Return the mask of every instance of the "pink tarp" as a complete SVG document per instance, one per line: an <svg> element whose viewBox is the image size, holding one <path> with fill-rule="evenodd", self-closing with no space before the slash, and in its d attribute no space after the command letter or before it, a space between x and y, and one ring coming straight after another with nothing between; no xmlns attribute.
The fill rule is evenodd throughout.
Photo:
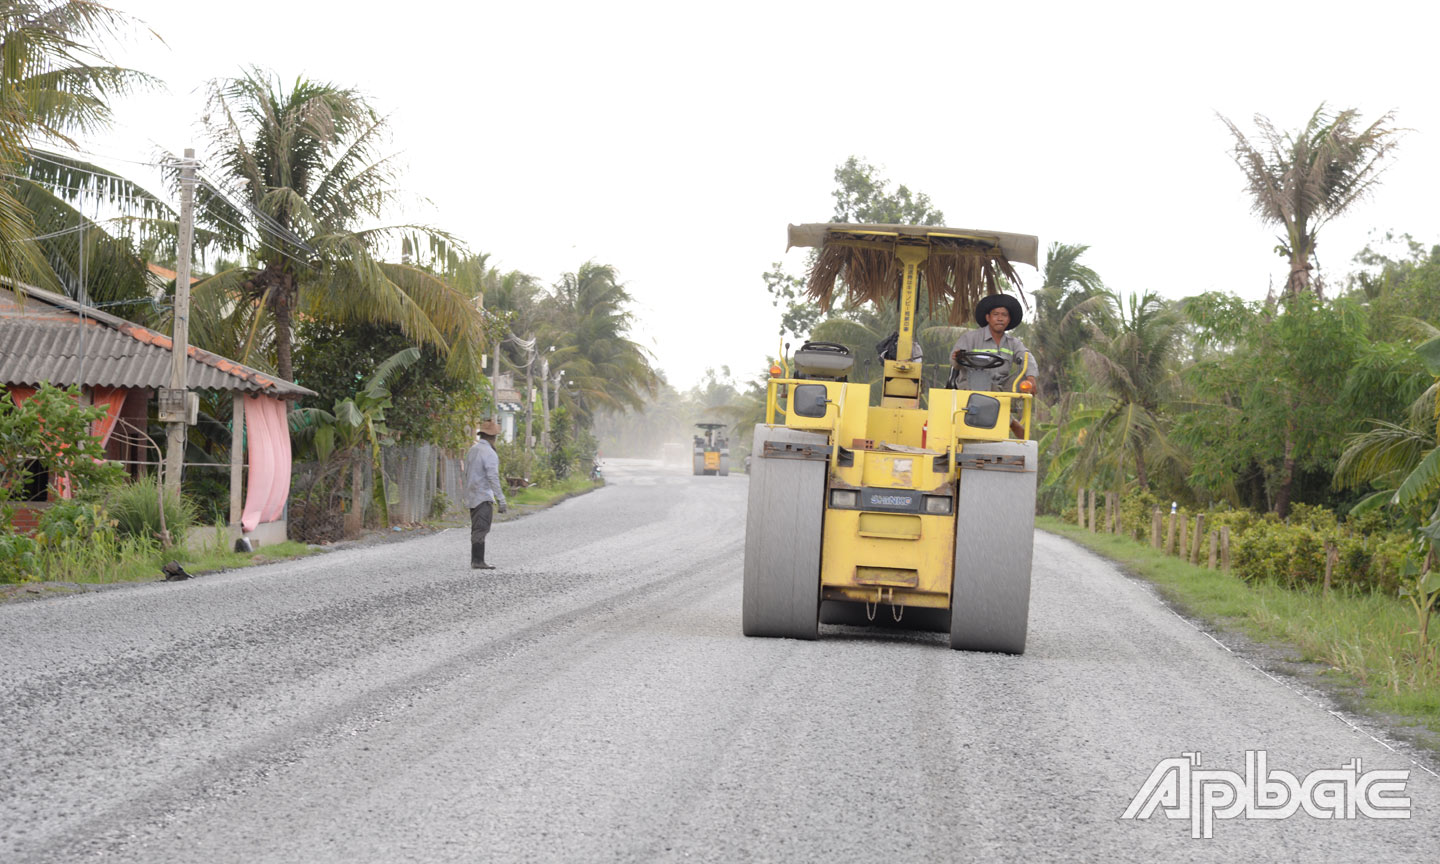
<svg viewBox="0 0 1440 864"><path fill-rule="evenodd" d="M290 440L284 404L273 397L248 395L244 398L246 441L249 453L249 475L241 525L243 531L251 532L262 522L276 521L283 513L290 486L291 460Z"/></svg>

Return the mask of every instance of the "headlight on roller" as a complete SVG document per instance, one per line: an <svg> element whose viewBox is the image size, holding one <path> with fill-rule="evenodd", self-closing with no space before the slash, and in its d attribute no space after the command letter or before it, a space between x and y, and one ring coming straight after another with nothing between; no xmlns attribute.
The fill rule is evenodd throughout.
<svg viewBox="0 0 1440 864"><path fill-rule="evenodd" d="M858 496L856 490L833 489L831 491L830 504L832 508L847 509L852 509L856 508L858 501Z"/></svg>
<svg viewBox="0 0 1440 864"><path fill-rule="evenodd" d="M924 496L924 512L928 514L937 515L949 515L952 511L952 499L947 496Z"/></svg>

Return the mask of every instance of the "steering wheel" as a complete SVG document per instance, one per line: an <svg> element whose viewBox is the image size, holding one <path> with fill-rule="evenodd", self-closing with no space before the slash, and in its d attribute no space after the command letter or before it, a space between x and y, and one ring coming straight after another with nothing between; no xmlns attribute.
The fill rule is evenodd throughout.
<svg viewBox="0 0 1440 864"><path fill-rule="evenodd" d="M985 370L997 368L1005 363L1005 359L997 355L983 352L971 352L961 349L952 358L956 366L960 366L975 370Z"/></svg>
<svg viewBox="0 0 1440 864"><path fill-rule="evenodd" d="M980 352L971 352L961 349L955 356L945 387L949 389L955 389L958 384L961 367L982 371L995 368L1003 364L1005 360L997 355Z"/></svg>

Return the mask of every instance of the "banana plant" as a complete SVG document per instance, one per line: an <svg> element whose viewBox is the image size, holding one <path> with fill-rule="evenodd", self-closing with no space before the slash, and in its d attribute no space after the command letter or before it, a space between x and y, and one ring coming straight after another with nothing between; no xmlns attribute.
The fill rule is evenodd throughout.
<svg viewBox="0 0 1440 864"><path fill-rule="evenodd" d="M1424 548L1435 543L1433 538L1427 543L1422 541L1419 563L1413 558L1407 559L1402 575L1408 581L1399 588L1399 594L1410 602L1417 616L1417 634L1422 651L1428 644L1428 628L1430 619L1440 598L1440 569L1435 568L1435 552Z"/></svg>
<svg viewBox="0 0 1440 864"><path fill-rule="evenodd" d="M290 427L297 440L312 442L318 461L327 462L336 453L351 456L351 506L358 519L359 507L357 496L361 483L361 460L357 457L361 449L368 444L374 479L373 500L381 515L383 523L388 529L390 520L381 453L381 441L391 434L385 423L385 414L393 406L389 380L419 359L421 349L413 346L395 353L381 363L359 391L352 396L335 402L331 413L318 408L304 408L290 413Z"/></svg>

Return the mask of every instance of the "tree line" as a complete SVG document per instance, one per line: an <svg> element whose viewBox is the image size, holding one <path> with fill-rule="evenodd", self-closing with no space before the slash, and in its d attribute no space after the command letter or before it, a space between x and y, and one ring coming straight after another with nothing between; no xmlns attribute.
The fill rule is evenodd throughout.
<svg viewBox="0 0 1440 864"><path fill-rule="evenodd" d="M1342 516L1377 511L1387 526L1440 541L1440 393L1440 249L1390 235L1355 255L1352 272L1331 281L1315 269L1320 230L1374 191L1402 133L1389 113L1367 124L1357 110L1320 106L1300 129L1285 132L1260 115L1250 136L1228 118L1218 118L1233 137L1232 155L1256 214L1279 231L1276 252L1288 263L1284 286L1258 302L1241 298L1240 288L1171 299L1146 286L1128 291L1108 284L1086 261L1085 243L1049 243L1020 335L1044 370L1039 385L1036 431L1042 451L1041 507L1059 513L1081 488L1103 488L1192 507L1246 509L1286 519L1297 504L1324 507ZM882 372L875 346L896 329L895 310L866 306L821 308L806 294L804 279L776 263L763 277L781 320L781 339L796 347L806 339L841 342L857 357L852 380L877 382ZM875 167L854 156L836 168L832 221L942 225L945 216L924 193L889 183ZM948 373L948 351L962 329L948 325L943 303L932 310L922 295L919 335L927 384L940 386ZM711 414L727 412L742 435L762 417L766 371L746 385L733 385Z"/></svg>
<svg viewBox="0 0 1440 864"><path fill-rule="evenodd" d="M554 385L557 407L579 431L589 429L597 411L637 406L658 382L649 354L630 338L631 298L613 265L585 261L548 287L529 274L501 268L462 239L438 226L386 222L404 191L400 164L388 148L388 123L359 89L303 76L287 84L267 70L252 68L207 84L195 202L196 272L192 288L191 343L319 391L314 407L328 412L360 393L386 360L408 348L418 349L417 361L386 372L394 404L387 427L394 441L468 447L477 420L496 411L492 383L496 366L536 385ZM165 183L159 192L85 157L84 145L103 136L117 99L161 84L149 74L109 62L105 47L136 24L121 11L83 0L0 0L0 275L82 301L168 332L174 291L180 159L173 152L156 155ZM221 461L229 440L227 399L205 400L205 418L190 443L195 461Z"/></svg>

